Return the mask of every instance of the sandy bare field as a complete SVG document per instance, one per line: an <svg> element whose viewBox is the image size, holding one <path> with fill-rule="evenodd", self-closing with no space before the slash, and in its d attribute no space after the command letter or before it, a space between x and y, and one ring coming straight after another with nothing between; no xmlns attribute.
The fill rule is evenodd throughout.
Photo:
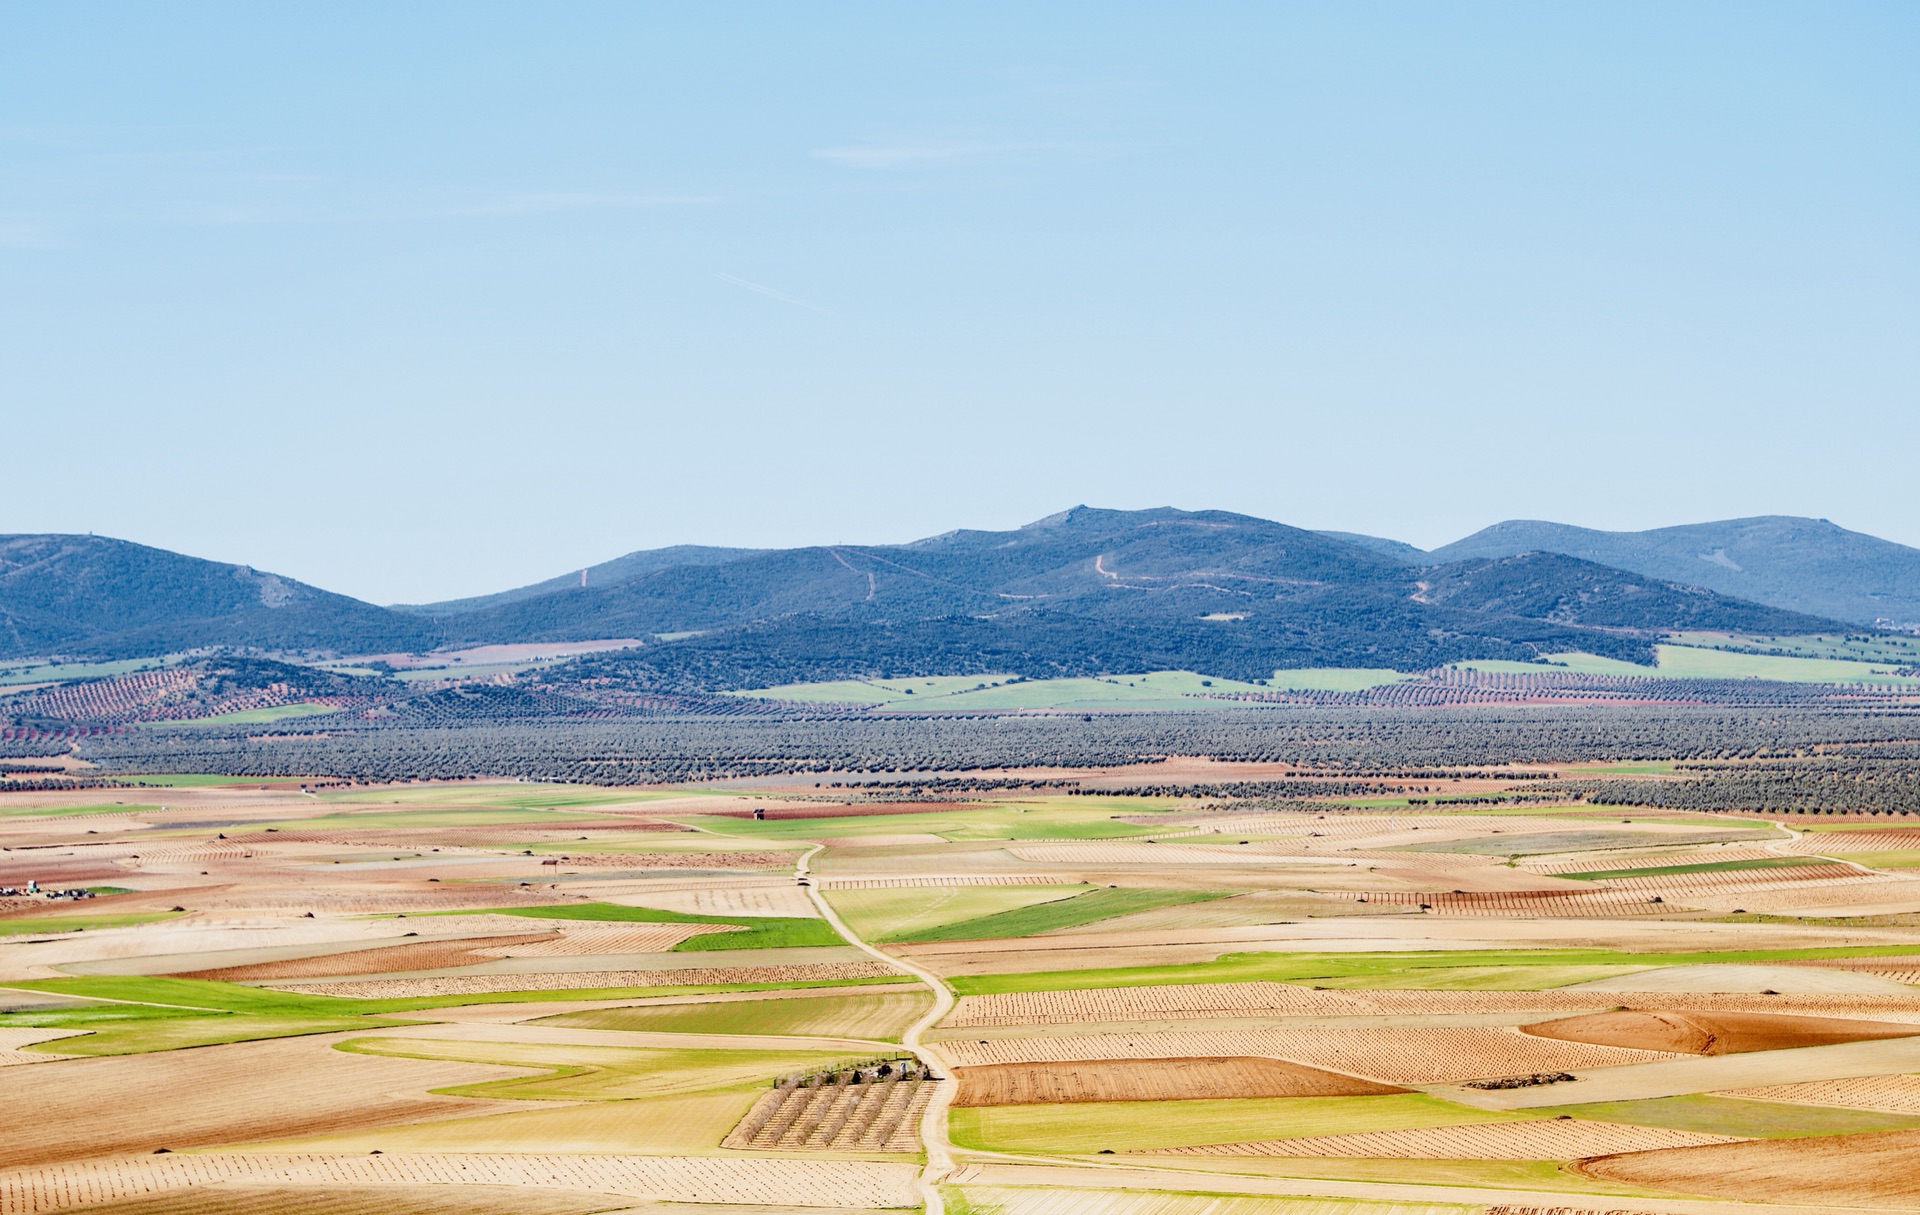
<svg viewBox="0 0 1920 1215"><path fill-rule="evenodd" d="M1350 1096L1400 1092L1404 1089L1275 1059L1256 1057L1220 1058L1173 1058L1083 1060L1054 1063L1024 1063L965 1066L956 1070L959 1086L955 1106L982 1106L1098 1102L1315 1096Z"/></svg>
<svg viewBox="0 0 1920 1215"><path fill-rule="evenodd" d="M381 1059L331 1049L344 1035L315 1036L146 1054L73 1059L7 1070L7 1099L35 1112L32 1118L14 1121L0 1141L0 1168L82 1159L111 1154L185 1148L481 1113L501 1108L501 1103L431 1095L431 1089L527 1074L525 1069L408 1059ZM120 1117L131 1094L138 1094L138 1118Z"/></svg>
<svg viewBox="0 0 1920 1215"><path fill-rule="evenodd" d="M1549 1119L1360 1133L1199 1146L1165 1153L1183 1155L1428 1159L1570 1160L1590 1156L1744 1142L1734 1137L1663 1128L1613 1123Z"/></svg>

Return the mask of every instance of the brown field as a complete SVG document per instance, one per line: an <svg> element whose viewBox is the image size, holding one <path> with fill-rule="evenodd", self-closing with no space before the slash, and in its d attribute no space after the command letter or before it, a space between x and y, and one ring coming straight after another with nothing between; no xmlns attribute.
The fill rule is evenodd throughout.
<svg viewBox="0 0 1920 1215"><path fill-rule="evenodd" d="M397 1186L363 1187L343 1191L333 1188L232 1188L217 1186L192 1188L87 1207L87 1215L581 1215L606 1210L615 1199L598 1195L571 1195L492 1186L414 1187Z"/></svg>
<svg viewBox="0 0 1920 1215"><path fill-rule="evenodd" d="M1913 1164L1920 1156L1920 1131L1895 1131L1870 1134L1756 1140L1739 1143L1604 1156L1574 1165L1577 1171L1596 1178L1722 1198L1774 1203L1797 1202L1823 1206L1912 1207L1920 1197L1920 1171Z"/></svg>
<svg viewBox="0 0 1920 1215"><path fill-rule="evenodd" d="M606 971L481 975L417 979L376 979L286 984L284 989L303 993L377 999L453 995L494 994L521 991L581 990L691 985L798 982L894 976L900 972L876 962L836 963L641 971Z"/></svg>
<svg viewBox="0 0 1920 1215"><path fill-rule="evenodd" d="M290 978L312 978L448 968L483 962L497 955L486 953L486 949L554 940L559 936L553 932L512 936L486 937L462 940L413 943L248 965L178 972L173 977L241 982Z"/></svg>
<svg viewBox="0 0 1920 1215"><path fill-rule="evenodd" d="M262 1187L327 1188L453 1186L495 1186L619 1196L656 1201L864 1208L913 1205L912 1165L842 1160L546 1154L412 1154L359 1155L212 1153L129 1157L0 1173L0 1215L30 1215L202 1186L236 1183Z"/></svg>
<svg viewBox="0 0 1920 1215"><path fill-rule="evenodd" d="M1920 1035L1920 1026L1761 1013L1705 1013L1624 1009L1537 1023L1521 1027L1524 1033L1551 1039L1641 1050L1701 1055L1720 1055Z"/></svg>
<svg viewBox="0 0 1920 1215"><path fill-rule="evenodd" d="M501 1103L431 1095L431 1089L526 1074L527 1069L407 1059L382 1059L330 1049L339 1034L134 1055L71 1059L8 1070L5 1090L8 1103L34 1111L33 1117L13 1120L0 1138L0 1168L72 1160L109 1154L185 1148L473 1114L504 1108ZM102 1116L102 1111L119 1111L137 1094L138 1117Z"/></svg>
<svg viewBox="0 0 1920 1215"><path fill-rule="evenodd" d="M1570 1160L1588 1156L1746 1142L1734 1137L1663 1128L1576 1120L1545 1119L1529 1121L1503 1122L1206 1145L1170 1150L1165 1154L1241 1156L1428 1159Z"/></svg>
<svg viewBox="0 0 1920 1215"><path fill-rule="evenodd" d="M1062 1063L1025 1063L967 1066L955 1070L960 1085L955 1106L981 1106L1198 1099L1373 1095L1406 1091L1399 1088L1271 1058L1253 1057L1166 1058L1085 1060Z"/></svg>
<svg viewBox="0 0 1920 1215"><path fill-rule="evenodd" d="M1892 1074L1835 1080L1771 1085L1722 1091L1714 1095L1789 1103L1863 1109L1902 1114L1920 1114L1920 1075Z"/></svg>
<svg viewBox="0 0 1920 1215"><path fill-rule="evenodd" d="M1074 1062L1128 1058L1169 1058L1256 1056L1278 1059L1391 1085L1441 1084L1481 1078L1656 1062L1671 1058L1671 1054L1533 1037L1505 1027L1432 1028L1396 1026L1377 1028L1316 1028L1097 1034L943 1042L940 1050L958 1067L989 1064Z"/></svg>

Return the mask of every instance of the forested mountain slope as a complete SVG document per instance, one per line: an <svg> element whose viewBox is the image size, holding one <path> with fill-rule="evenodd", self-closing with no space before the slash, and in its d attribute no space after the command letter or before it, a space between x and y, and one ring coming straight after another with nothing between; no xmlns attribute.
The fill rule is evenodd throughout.
<svg viewBox="0 0 1920 1215"><path fill-rule="evenodd" d="M1517 520L1500 523L1425 555L1423 561L1441 563L1466 559L1508 557L1527 552L1559 553L1664 580L1690 584L1758 603L1864 625L1886 623L1909 628L1920 623L1920 550L1840 527L1826 520L1783 516L1766 516L1630 532L1607 532L1542 521Z"/></svg>
<svg viewBox="0 0 1920 1215"><path fill-rule="evenodd" d="M0 535L0 658L63 654L103 658L141 656L219 645L275 650L377 651L414 649L434 645L441 633L433 623L248 567L205 560L124 541L87 535Z"/></svg>

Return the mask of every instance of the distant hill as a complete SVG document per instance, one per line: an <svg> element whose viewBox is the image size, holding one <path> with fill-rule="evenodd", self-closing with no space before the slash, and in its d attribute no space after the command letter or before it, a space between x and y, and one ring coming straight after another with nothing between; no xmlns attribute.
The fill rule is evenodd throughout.
<svg viewBox="0 0 1920 1215"><path fill-rule="evenodd" d="M74 535L0 535L0 659L57 655L100 658L133 657L215 646L240 646L276 650L374 651L431 648L441 633L431 620L410 616L244 566L207 561L116 539Z"/></svg>
<svg viewBox="0 0 1920 1215"><path fill-rule="evenodd" d="M608 586L672 567L717 565L744 557L760 555L764 550L690 545L679 545L657 549L636 551L608 561L537 583L493 594L421 605L395 605L396 610L426 614L451 614L518 602L551 593L579 588Z"/></svg>
<svg viewBox="0 0 1920 1215"><path fill-rule="evenodd" d="M1317 535L1353 544L1407 564L1425 564L1429 559L1426 551L1406 542L1359 533L1322 530Z"/></svg>
<svg viewBox="0 0 1920 1215"><path fill-rule="evenodd" d="M873 675L1007 673L1038 677L1181 668L1257 680L1282 667L1361 666L1416 670L1476 657L1522 660L1575 649L1645 663L1659 634L1681 628L1787 633L1843 630L1837 622L1575 557L1534 552L1445 561L1391 541L1314 532L1234 513L1169 509L1114 511L1080 506L1012 531L955 531L904 545L840 545L765 551L687 547L638 552L567 577L490 596L400 610L378 607L274 575L100 537L0 536L0 656L133 657L214 646L285 653L364 653L452 646L643 638L651 644L581 661L616 682L686 693Z"/></svg>
<svg viewBox="0 0 1920 1215"><path fill-rule="evenodd" d="M1684 626L1802 633L1834 624L1575 561L1516 559L1434 571L1336 537L1227 512L1162 509L1127 512L1078 507L1011 532L957 531L906 545L817 547L760 553L719 564L662 568L611 586L574 586L483 608L436 615L452 639L465 643L669 636L673 642L591 660L596 668L646 671L662 685L695 688L750 686L856 675L1006 671L1032 677L1182 667L1238 678L1260 678L1283 666L1387 666L1416 669L1467 658L1529 658L1579 648L1644 663L1655 633Z"/></svg>
<svg viewBox="0 0 1920 1215"><path fill-rule="evenodd" d="M1920 550L1842 528L1828 521L1778 515L1630 532L1606 532L1541 521L1506 521L1430 553L1425 560L1436 563L1513 556L1527 552L1558 553L1668 581L1690 584L1773 607L1827 617L1857 625L1889 624L1906 628L1920 624Z"/></svg>

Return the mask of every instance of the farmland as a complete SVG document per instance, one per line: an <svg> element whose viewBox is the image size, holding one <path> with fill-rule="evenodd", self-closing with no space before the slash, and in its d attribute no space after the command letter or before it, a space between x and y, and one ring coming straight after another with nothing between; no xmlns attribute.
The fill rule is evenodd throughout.
<svg viewBox="0 0 1920 1215"><path fill-rule="evenodd" d="M646 1202L865 1210L925 1204L929 1181L957 1213L974 1193L1013 1209L1038 1194L1084 1195L1088 1212L1195 1194L1280 1215L1332 1200L1389 1207L1410 1192L1455 1215L1506 1206L1660 1214L1719 1197L1755 1205L1906 1149L1920 1126L1920 877L1913 876L1910 721L1769 709L1768 726L1670 709L1599 717L1548 706L1519 715L1238 717L1242 710L1092 720L907 714L905 683L880 681L897 702L864 720L712 717L695 737L626 724L498 736L577 748L594 735L640 781L406 780L307 771L280 782L148 772L149 788L0 791L0 925L0 1075L45 1117L0 1145L0 1211L300 1209L607 1211ZM211 757L235 729L297 731L300 720L257 705L252 720L126 731ZM913 685L915 705L1037 688L991 680ZM1243 692L1155 677L1152 697ZM1273 682L1258 695L1360 695Z"/></svg>

